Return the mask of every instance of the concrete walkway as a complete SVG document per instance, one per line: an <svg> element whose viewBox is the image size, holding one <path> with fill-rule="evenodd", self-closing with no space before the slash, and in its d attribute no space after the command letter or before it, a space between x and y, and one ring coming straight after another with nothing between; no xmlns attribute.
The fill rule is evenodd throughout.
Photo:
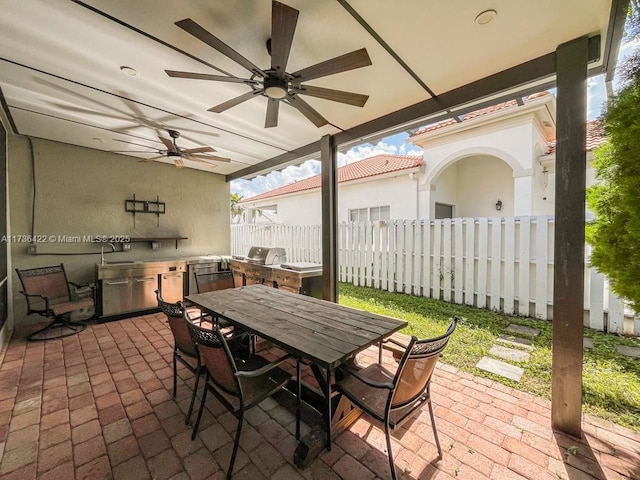
<svg viewBox="0 0 640 480"><path fill-rule="evenodd" d="M91 326L77 336L37 343L24 341L24 335L15 334L0 366L0 477L4 480L29 479L224 479L236 421L218 402L211 399L196 441L190 441L191 428L183 423L190 393L191 373L181 369L178 398L171 398L171 359L173 339L163 316L158 314ZM424 410L392 438L397 469L403 479L584 480L600 479L623 480L640 479L640 434L590 416L584 416L584 437L579 439L550 430L550 401L441 365L436 369L432 390L437 425L445 458L438 463L428 413ZM292 461L295 446L293 414L271 399L253 409L244 428L234 478L255 480L324 479L331 480L390 479L383 433L364 417L335 439L334 447L320 456L305 470L296 469ZM370 349L359 356L358 362L365 363L377 360L377 349ZM395 365L390 355L384 354L388 367ZM278 355L274 348L266 354Z"/></svg>
<svg viewBox="0 0 640 480"><path fill-rule="evenodd" d="M520 381L525 371L521 365L529 361L531 354L527 352L534 349L532 339L540 334L539 330L531 327L514 324L510 324L505 330L504 334L499 336L495 345L493 345L489 352L489 356L483 356L475 367L480 369L509 379L516 382Z"/></svg>

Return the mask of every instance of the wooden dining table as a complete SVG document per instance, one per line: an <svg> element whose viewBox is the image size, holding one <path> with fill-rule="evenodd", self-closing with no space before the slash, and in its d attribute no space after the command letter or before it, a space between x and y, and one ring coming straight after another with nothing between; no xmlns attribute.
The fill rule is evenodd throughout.
<svg viewBox="0 0 640 480"><path fill-rule="evenodd" d="M324 444L330 451L333 429L342 428L357 417L337 405L340 400L330 388L336 368L353 359L356 354L406 326L406 321L348 307L331 302L293 293L263 285L260 284L190 295L185 299L205 312L226 320L236 326L246 329L271 342L310 366L320 387L323 406L322 410L325 438ZM317 436L312 432L301 443L296 453L296 464L302 468L308 463L309 457L317 454Z"/></svg>

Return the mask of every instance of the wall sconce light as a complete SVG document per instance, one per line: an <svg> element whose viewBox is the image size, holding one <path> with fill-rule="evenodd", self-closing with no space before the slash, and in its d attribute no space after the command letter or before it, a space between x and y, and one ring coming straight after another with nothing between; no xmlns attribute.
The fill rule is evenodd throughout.
<svg viewBox="0 0 640 480"><path fill-rule="evenodd" d="M546 189L548 185L548 179L549 171L547 167L545 166L544 166L542 171L543 187Z"/></svg>
<svg viewBox="0 0 640 480"><path fill-rule="evenodd" d="M502 210L502 206L503 204L501 200L499 198L495 204L495 207L497 211L501 211Z"/></svg>

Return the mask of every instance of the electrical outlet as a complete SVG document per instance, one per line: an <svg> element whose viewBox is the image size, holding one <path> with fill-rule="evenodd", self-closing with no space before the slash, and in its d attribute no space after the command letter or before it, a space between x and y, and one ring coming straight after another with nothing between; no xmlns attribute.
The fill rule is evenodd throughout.
<svg viewBox="0 0 640 480"><path fill-rule="evenodd" d="M123 243L122 245L122 249L123 251L127 251L131 250L131 244L129 243Z"/></svg>
<svg viewBox="0 0 640 480"><path fill-rule="evenodd" d="M161 244L160 242L155 241L151 243L151 246L153 250L156 250L160 248Z"/></svg>
<svg viewBox="0 0 640 480"><path fill-rule="evenodd" d="M31 255L36 255L37 253L37 244L33 243L28 245L27 246L27 253Z"/></svg>

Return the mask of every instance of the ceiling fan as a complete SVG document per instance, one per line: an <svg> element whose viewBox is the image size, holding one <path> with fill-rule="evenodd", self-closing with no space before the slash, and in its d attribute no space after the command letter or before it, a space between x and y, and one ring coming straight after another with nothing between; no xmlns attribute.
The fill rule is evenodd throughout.
<svg viewBox="0 0 640 480"><path fill-rule="evenodd" d="M171 140L162 136L158 136L159 140L165 145L166 150L159 150L153 149L153 152L146 152L138 150L134 150L112 151L116 153L157 153L157 156L138 160L144 162L156 161L162 158L168 158L173 159L175 166L179 168L185 168L184 160L187 160L206 164L213 169L217 165L209 163L213 161L222 162L230 162L230 159L212 155L204 155L207 153L216 151L212 146L205 146L188 149L184 149L178 146L176 141L180 136L180 131L169 129L167 132L171 138ZM117 141L147 148L153 148L148 146L122 140L114 139Z"/></svg>
<svg viewBox="0 0 640 480"><path fill-rule="evenodd" d="M307 81L371 65L372 63L365 48L348 53L290 73L286 69L296 27L299 11L275 0L272 3L272 23L271 36L266 46L271 58L270 68L264 70L259 68L239 53L189 18L175 22L176 25L237 63L252 73L248 79L227 76L164 70L171 77L218 81L234 83L243 83L251 87L250 91L213 107L209 111L220 113L257 96L265 96L268 100L265 124L265 128L277 126L280 101L287 103L298 110L318 128L330 123L324 117L299 96L305 95L356 106L363 107L369 97L367 95L301 84Z"/></svg>

